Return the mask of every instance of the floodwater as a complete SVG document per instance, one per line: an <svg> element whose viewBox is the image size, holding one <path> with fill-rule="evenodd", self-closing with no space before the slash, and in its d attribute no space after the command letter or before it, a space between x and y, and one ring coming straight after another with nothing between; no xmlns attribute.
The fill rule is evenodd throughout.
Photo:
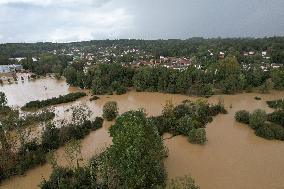
<svg viewBox="0 0 284 189"><path fill-rule="evenodd" d="M189 174L193 177L198 185L203 189L250 189L254 188L261 189L284 189L284 142L273 140L266 140L256 136L250 128L235 121L234 116L235 112L242 109L252 111L258 108L264 109L268 112L272 111L265 103L266 100L278 99L284 97L284 92L274 91L269 94L264 94L246 93L235 95L222 95L228 114L215 116L212 123L208 124L206 129L208 142L204 145L196 145L188 143L187 138L182 136L178 136L164 140L166 146L169 150L169 156L166 160L165 165L168 172L168 177L172 178ZM106 101L112 100L117 101L120 113L133 109L144 108L148 115L156 115L160 114L163 106L167 100L171 100L175 103L179 103L183 100L188 99L194 100L197 98L180 95L176 95L156 93L136 92L132 91L120 96L115 95L111 96L107 95L100 96L100 100L89 102L90 95L75 102L54 106L57 115L60 119L68 114L67 109L76 104L86 104L92 111L94 116L100 116L102 113L102 107ZM22 93L11 93L8 95L8 102L15 105L21 105L31 100L64 94L71 90L64 82L65 81L39 80L29 83L29 90L26 90L20 86ZM47 164L46 165L37 167L29 171L23 176L16 176L4 181L0 187L9 189L16 188L31 189L36 188L43 178L48 178L51 172L51 166ZM110 122L105 122L102 128L92 133L82 140L82 156L85 160L98 153L112 143L108 133L108 129L112 123ZM64 154L64 149L60 148L57 152L58 161L62 166L67 164ZM46 92L47 96L42 96L46 89L35 87L36 85L51 87L47 84L49 83L57 89L53 92ZM214 96L207 99L211 103L217 103L219 96ZM17 91L17 86L10 85L10 90L4 87L4 91ZM258 101L253 98L257 95L263 99ZM38 89L36 93L32 90Z"/></svg>
<svg viewBox="0 0 284 189"><path fill-rule="evenodd" d="M30 74L18 74L18 81L17 83L0 85L0 91L5 93L7 97L9 106L22 106L26 104L27 102L37 100L42 100L67 94L70 92L72 92L72 88L69 88L69 87L65 81L66 80L56 80L50 77L38 79L36 80L28 80L28 75ZM25 78L22 82L21 77Z"/></svg>

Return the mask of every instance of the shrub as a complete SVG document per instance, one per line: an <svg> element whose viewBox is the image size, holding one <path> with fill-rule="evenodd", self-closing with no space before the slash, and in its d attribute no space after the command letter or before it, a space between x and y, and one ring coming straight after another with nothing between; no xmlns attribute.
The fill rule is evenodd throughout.
<svg viewBox="0 0 284 189"><path fill-rule="evenodd" d="M272 122L276 124L278 124L282 126L284 129L284 110L279 110L277 111L276 111L272 113L268 114L268 121Z"/></svg>
<svg viewBox="0 0 284 189"><path fill-rule="evenodd" d="M171 132L173 127L175 127L176 121L174 119L163 117L165 116L159 116L155 117L152 117L148 118L149 120L150 121L156 126L160 135L162 135L167 132Z"/></svg>
<svg viewBox="0 0 284 189"><path fill-rule="evenodd" d="M0 92L0 107L2 107L6 106L7 102L7 100L6 96L4 92Z"/></svg>
<svg viewBox="0 0 284 189"><path fill-rule="evenodd" d="M235 113L235 117L236 121L240 122L241 123L249 124L250 117L250 113L249 112L245 110L240 110L242 111L239 111Z"/></svg>
<svg viewBox="0 0 284 189"><path fill-rule="evenodd" d="M249 126L254 129L256 129L263 126L267 119L267 115L266 115L265 111L258 109L254 111L250 116L249 122Z"/></svg>
<svg viewBox="0 0 284 189"><path fill-rule="evenodd" d="M227 111L222 104L218 104L210 106L209 112L211 113L208 113L212 116L215 116L219 114L220 113L225 114L229 113Z"/></svg>
<svg viewBox="0 0 284 189"><path fill-rule="evenodd" d="M88 120L85 121L81 124L77 125L73 124L61 127L59 132L58 135L60 145L62 145L71 140L72 139L77 139L75 140L81 139L88 134L91 130L95 130L101 128L103 123L103 119L101 117L97 117L94 122L92 122Z"/></svg>
<svg viewBox="0 0 284 189"><path fill-rule="evenodd" d="M80 167L73 170L68 168L58 167L53 170L49 180L44 180L40 185L41 189L61 188L97 188L95 176L93 172L87 167Z"/></svg>
<svg viewBox="0 0 284 189"><path fill-rule="evenodd" d="M94 96L89 99L91 101L92 101L100 99L98 96Z"/></svg>
<svg viewBox="0 0 284 189"><path fill-rule="evenodd" d="M261 98L256 96L256 97L253 98L256 100L261 100Z"/></svg>
<svg viewBox="0 0 284 189"><path fill-rule="evenodd" d="M199 187L195 185L195 183L194 179L189 176L185 176L183 177L179 177L171 180L169 184L166 187L166 189L199 189Z"/></svg>
<svg viewBox="0 0 284 189"><path fill-rule="evenodd" d="M284 109L284 99L278 99L280 100L267 101L267 103L270 108L279 109Z"/></svg>
<svg viewBox="0 0 284 189"><path fill-rule="evenodd" d="M284 140L284 128L278 125L272 124L272 131L273 129L275 139L280 140Z"/></svg>
<svg viewBox="0 0 284 189"><path fill-rule="evenodd" d="M99 117L96 117L94 122L92 122L89 129L93 130L93 131L98 129L102 127L103 123L103 118Z"/></svg>
<svg viewBox="0 0 284 189"><path fill-rule="evenodd" d="M27 143L22 146L21 147L18 154L19 156L19 162L17 167L19 174L22 174L27 170L37 165L45 163L46 161L45 153L42 148L37 142L33 141Z"/></svg>
<svg viewBox="0 0 284 189"><path fill-rule="evenodd" d="M45 151L56 149L60 146L59 138L60 140L59 135L60 130L53 125L48 125L45 129L42 135L42 143L43 149L47 150Z"/></svg>
<svg viewBox="0 0 284 189"><path fill-rule="evenodd" d="M176 119L178 119L186 115L188 115L192 113L190 108L191 107L186 104L181 104L176 106L175 106L173 110L174 115Z"/></svg>
<svg viewBox="0 0 284 189"><path fill-rule="evenodd" d="M127 92L127 88L124 86L121 85L117 87L116 92L117 95L121 95L126 93Z"/></svg>
<svg viewBox="0 0 284 189"><path fill-rule="evenodd" d="M193 129L189 132L188 137L188 138L191 143L198 144L205 144L206 140L206 132L204 128L199 128L197 129Z"/></svg>
<svg viewBox="0 0 284 189"><path fill-rule="evenodd" d="M110 121L116 118L118 114L118 110L117 103L113 101L110 101L106 103L103 107L103 118L108 119L106 120Z"/></svg>
<svg viewBox="0 0 284 189"><path fill-rule="evenodd" d="M176 125L175 130L178 134L187 135L190 131L191 130L194 128L193 123L193 121L191 117L187 115L188 116L185 116L179 119L177 124Z"/></svg>
<svg viewBox="0 0 284 189"><path fill-rule="evenodd" d="M273 129L272 129L270 124L267 123L257 128L255 132L257 136L258 136L268 139L274 139L275 137Z"/></svg>

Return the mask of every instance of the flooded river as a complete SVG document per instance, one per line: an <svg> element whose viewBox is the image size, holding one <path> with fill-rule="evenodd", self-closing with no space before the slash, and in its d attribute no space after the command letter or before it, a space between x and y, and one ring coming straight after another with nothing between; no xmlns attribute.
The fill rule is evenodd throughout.
<svg viewBox="0 0 284 189"><path fill-rule="evenodd" d="M250 128L235 121L234 116L235 112L241 109L245 109L251 111L259 108L264 109L268 112L273 110L267 107L265 100L284 98L284 92L274 92L267 94L262 94L246 93L235 95L222 95L228 114L216 116L206 129L208 141L204 146L189 144L186 137L178 136L164 141L169 150L169 155L165 163L169 178L190 174L202 189L250 189L254 188L261 189L284 189L284 142L274 140L270 141L256 136ZM196 98L180 95L176 95L156 93L136 92L132 91L120 96L114 95L112 96L104 95L97 101L89 102L89 96L85 97L73 103L55 106L55 111L59 117L65 116L67 108L74 104L86 104L93 112L93 116L100 116L102 113L102 107L106 101L112 100L117 101L120 113L133 109L144 108L148 115L156 115L160 114L163 106L167 100L171 100L175 103L179 103L183 100L188 99L195 100ZM4 91L7 95L9 105L22 105L31 100L42 99L49 98L61 94L65 94L76 89L68 87L64 81L56 81L52 79L47 79L43 80L38 80L24 84L14 84L6 86L0 86L0 91ZM25 176L16 176L2 183L1 188L13 189L17 188L30 189L37 188L37 186L43 178L48 178L51 172L51 166L47 164L46 165L37 167L27 172ZM105 122L102 128L92 133L82 140L82 155L84 159L89 159L94 153L98 153L107 146L111 144L111 139L108 133L108 129L111 124L110 122ZM66 164L64 156L64 151L61 147L57 152L58 159L60 164ZM214 96L207 99L211 103L217 103L219 96ZM263 99L258 101L253 98L257 95ZM38 86L46 86L48 90L43 87Z"/></svg>

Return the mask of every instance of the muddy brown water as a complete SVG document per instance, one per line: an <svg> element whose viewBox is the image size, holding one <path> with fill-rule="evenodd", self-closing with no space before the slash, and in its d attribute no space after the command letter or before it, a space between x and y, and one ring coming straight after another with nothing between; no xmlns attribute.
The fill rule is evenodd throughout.
<svg viewBox="0 0 284 189"><path fill-rule="evenodd" d="M266 140L256 136L251 129L244 125L236 122L234 119L235 112L242 109L252 111L258 108L264 109L268 112L272 111L265 103L266 100L278 99L284 97L284 92L274 91L269 94L264 94L246 93L235 95L221 95L229 114L214 117L213 122L209 123L206 129L208 142L202 146L188 143L187 138L182 136L177 136L164 141L165 145L169 150L169 157L165 160L165 165L168 172L168 177L172 178L189 174L193 177L198 185L203 189L250 189L254 188L261 189L284 189L284 142L273 140ZM120 113L133 109L144 108L148 115L156 115L160 114L163 106L167 100L171 100L175 103L180 103L182 100L189 99L195 100L195 97L189 97L182 95L176 95L156 93L139 93L132 91L124 95L116 96L103 95L98 101L89 102L89 96L85 97L75 102L62 105L54 106L56 112L58 117L64 117L68 114L65 110L76 104L86 104L93 112L93 116L100 116L102 113L102 107L104 103L110 100L117 101ZM52 79L43 79L34 81L25 86L14 84L8 86L0 86L0 91L4 91L7 94L9 105L22 105L31 100L43 99L78 90L73 88L69 88L64 81L56 81ZM51 166L46 164L28 171L24 176L15 176L3 182L0 188L12 189L16 188L31 189L36 188L43 178L48 178L51 172ZM112 122L105 122L102 128L92 133L82 140L82 156L85 160L100 152L112 142L107 131ZM62 166L67 164L64 154L64 149L60 148L57 152L58 161ZM217 103L219 96L213 96L207 100L211 103ZM47 86L48 90L54 88L54 91L47 91L42 87L37 86ZM253 98L257 95L263 99L258 101Z"/></svg>

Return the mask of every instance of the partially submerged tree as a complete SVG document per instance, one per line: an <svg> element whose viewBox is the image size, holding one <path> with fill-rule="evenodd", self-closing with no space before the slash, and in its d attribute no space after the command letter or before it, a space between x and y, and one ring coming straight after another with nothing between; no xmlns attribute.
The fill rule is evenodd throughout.
<svg viewBox="0 0 284 189"><path fill-rule="evenodd" d="M4 92L0 92L0 107L2 107L6 106L7 102L7 100L6 96Z"/></svg>
<svg viewBox="0 0 284 189"><path fill-rule="evenodd" d="M111 121L116 118L118 114L118 110L117 103L114 101L110 101L106 103L103 107L103 118L108 119L106 120Z"/></svg>

